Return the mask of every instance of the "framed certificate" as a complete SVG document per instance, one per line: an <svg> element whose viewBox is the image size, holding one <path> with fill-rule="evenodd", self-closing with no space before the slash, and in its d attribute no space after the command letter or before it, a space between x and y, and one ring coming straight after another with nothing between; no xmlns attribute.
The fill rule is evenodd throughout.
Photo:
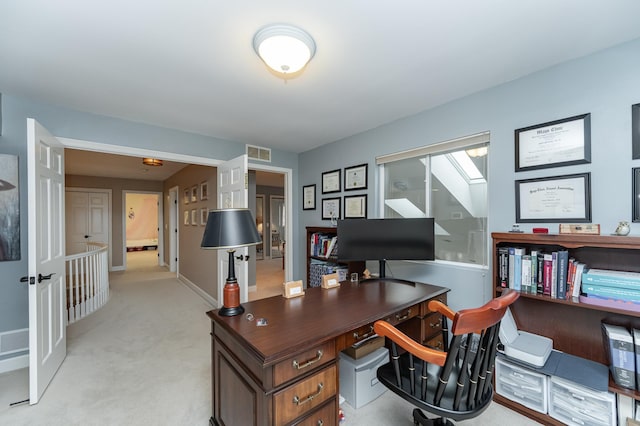
<svg viewBox="0 0 640 426"><path fill-rule="evenodd" d="M315 210L316 206L315 200L316 198L316 184L311 185L303 186L303 210Z"/></svg>
<svg viewBox="0 0 640 426"><path fill-rule="evenodd" d="M327 198L322 200L322 220L336 220L341 218L340 214L341 204L341 197L335 198Z"/></svg>
<svg viewBox="0 0 640 426"><path fill-rule="evenodd" d="M640 159L640 104L632 105L632 159Z"/></svg>
<svg viewBox="0 0 640 426"><path fill-rule="evenodd" d="M322 192L323 194L336 192L340 192L341 188L340 181L340 169L336 169L338 170L334 170L322 173Z"/></svg>
<svg viewBox="0 0 640 426"><path fill-rule="evenodd" d="M640 222L640 168L632 168L632 186L633 190L632 197L632 206L633 211L632 220L634 222Z"/></svg>
<svg viewBox="0 0 640 426"><path fill-rule="evenodd" d="M591 162L590 131L590 113L515 130L515 172L521 171L580 164Z"/></svg>
<svg viewBox="0 0 640 426"><path fill-rule="evenodd" d="M344 185L345 191L353 190L366 189L367 187L367 174L368 164L364 164L355 166L344 169Z"/></svg>
<svg viewBox="0 0 640 426"><path fill-rule="evenodd" d="M591 221L590 173L568 175L515 181L516 199L516 223L531 223L550 222L561 223L565 222L578 223L587 223Z"/></svg>
<svg viewBox="0 0 640 426"><path fill-rule="evenodd" d="M344 198L344 219L353 218L367 218L367 196L365 193L364 195L346 196Z"/></svg>

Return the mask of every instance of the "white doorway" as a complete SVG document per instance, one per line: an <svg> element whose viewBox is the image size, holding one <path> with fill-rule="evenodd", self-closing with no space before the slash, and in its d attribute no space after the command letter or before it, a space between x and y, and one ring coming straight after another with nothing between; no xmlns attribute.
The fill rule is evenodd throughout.
<svg viewBox="0 0 640 426"><path fill-rule="evenodd" d="M112 193L110 189L104 189L71 187L65 189L65 228L66 254L70 255L86 251L86 242L97 242L104 243L109 245L108 257L110 270L112 266L111 225L111 201Z"/></svg>
<svg viewBox="0 0 640 426"><path fill-rule="evenodd" d="M172 187L169 191L169 198L168 200L169 204L168 208L169 214L168 234L169 240L169 268L170 272L175 272L177 277L179 275L178 264L178 253L179 247L178 243L179 239L179 228L178 224L179 210L179 202L178 204L179 196L179 187Z"/></svg>
<svg viewBox="0 0 640 426"><path fill-rule="evenodd" d="M163 210L161 204L162 192L128 191L123 191L123 232L124 254L123 264L126 271L127 260L139 252L146 251L152 251L156 253L155 259L146 252L144 264L150 262L154 265L163 265L163 235L160 231L163 227Z"/></svg>

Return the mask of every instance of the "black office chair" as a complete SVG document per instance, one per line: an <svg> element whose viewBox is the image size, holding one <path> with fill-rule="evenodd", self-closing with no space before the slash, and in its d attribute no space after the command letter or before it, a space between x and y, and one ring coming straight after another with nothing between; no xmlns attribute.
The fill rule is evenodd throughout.
<svg viewBox="0 0 640 426"><path fill-rule="evenodd" d="M414 425L454 425L447 419L462 420L474 417L482 413L490 404L493 394L492 379L500 322L508 306L517 300L519 293L514 291L508 291L479 308L462 310L456 313L439 301L431 301L428 306L431 311L439 312L452 321L451 333L453 337L446 352L429 348L421 345L385 321L377 321L374 325L374 331L379 335L387 337L391 342L391 361L378 368L377 377L387 388L419 408L413 410ZM421 410L422 409L441 417L436 419L428 419ZM398 346L407 351L398 356Z"/></svg>

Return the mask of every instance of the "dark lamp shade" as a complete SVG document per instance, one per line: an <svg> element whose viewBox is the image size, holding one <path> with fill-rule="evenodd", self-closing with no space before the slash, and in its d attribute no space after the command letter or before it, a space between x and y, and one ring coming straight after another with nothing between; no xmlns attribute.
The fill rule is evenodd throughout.
<svg viewBox="0 0 640 426"><path fill-rule="evenodd" d="M201 248L208 249L219 249L232 248L259 244L262 240L258 232L252 215L250 209L222 209L210 211L208 217L201 245Z"/></svg>

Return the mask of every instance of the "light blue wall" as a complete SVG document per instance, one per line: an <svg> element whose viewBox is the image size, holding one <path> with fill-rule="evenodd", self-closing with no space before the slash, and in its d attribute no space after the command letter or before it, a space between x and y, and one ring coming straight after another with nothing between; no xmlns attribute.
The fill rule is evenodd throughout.
<svg viewBox="0 0 640 426"><path fill-rule="evenodd" d="M621 219L631 221L631 168L640 166L640 160L631 161L631 105L640 101L640 39L544 70L514 81L483 91L430 110L316 149L300 155L300 185L318 184L318 211L300 211L299 244L307 244L302 230L307 226L329 224L320 220L321 192L321 172L369 162L368 217L378 217L375 157L486 131L491 133L489 168L489 210L488 219L490 232L507 231L515 221L515 180L583 172L591 172L592 222L601 224L603 234L611 233ZM514 129L591 112L592 163L584 165L554 168L514 173ZM489 274L486 270L445 265L422 265L404 262L392 264L392 272L398 277L424 281L452 288L450 303L454 309L476 305L488 299L492 294ZM549 227L551 232L557 232L558 223L535 225ZM633 224L631 233L640 234L640 224ZM530 231L532 224L521 224L521 230ZM343 191L340 195L351 195Z"/></svg>
<svg viewBox="0 0 640 426"><path fill-rule="evenodd" d="M28 270L27 259L27 216L26 123L26 118L34 118L56 136L109 144L126 146L222 160L227 160L245 153L245 143L239 142L227 141L194 134L66 109L9 95L5 93L2 97L2 130L0 138L0 153L19 155L21 243L21 261L0 262L0 332L28 327L28 300L27 285L19 283L20 277L26 275ZM294 186L297 187L297 154L272 149L272 166L292 169ZM293 202L298 203L298 191L293 191ZM298 222L294 213L294 226Z"/></svg>

